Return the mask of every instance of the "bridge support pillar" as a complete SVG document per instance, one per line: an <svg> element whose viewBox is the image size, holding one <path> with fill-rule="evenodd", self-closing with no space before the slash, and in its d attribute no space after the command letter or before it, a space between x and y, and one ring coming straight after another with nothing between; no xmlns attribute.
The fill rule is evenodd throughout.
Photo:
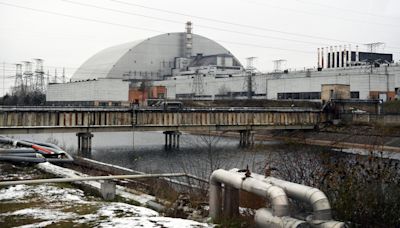
<svg viewBox="0 0 400 228"><path fill-rule="evenodd" d="M239 131L240 135L240 139L239 144L240 147L246 147L254 145L254 132L250 130L243 130Z"/></svg>
<svg viewBox="0 0 400 228"><path fill-rule="evenodd" d="M180 144L180 137L181 133L178 131L166 131L162 133L165 134L165 149L179 148Z"/></svg>
<svg viewBox="0 0 400 228"><path fill-rule="evenodd" d="M94 135L92 133L88 132L81 132L76 134L78 138L78 151L85 152L90 152L92 147L92 138Z"/></svg>

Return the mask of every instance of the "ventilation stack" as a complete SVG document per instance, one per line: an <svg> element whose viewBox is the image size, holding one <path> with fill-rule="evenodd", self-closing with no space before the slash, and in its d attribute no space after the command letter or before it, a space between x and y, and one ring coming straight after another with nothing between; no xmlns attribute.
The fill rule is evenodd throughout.
<svg viewBox="0 0 400 228"><path fill-rule="evenodd" d="M192 55L193 40L192 31L192 22L188 21L186 24L186 31L185 48L185 56L186 58L190 58Z"/></svg>

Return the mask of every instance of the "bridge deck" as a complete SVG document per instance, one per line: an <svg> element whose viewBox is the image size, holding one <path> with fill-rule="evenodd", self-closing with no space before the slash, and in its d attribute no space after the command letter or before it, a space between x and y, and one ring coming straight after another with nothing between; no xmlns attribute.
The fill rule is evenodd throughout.
<svg viewBox="0 0 400 228"><path fill-rule="evenodd" d="M324 119L324 115L318 110L307 109L279 108L189 108L177 110L147 109L119 108L87 108L65 107L2 107L0 110L0 130L1 134L22 133L67 132L75 132L86 131L89 127L91 132L100 131L148 131L171 130L235 130L276 129L309 129L314 127Z"/></svg>

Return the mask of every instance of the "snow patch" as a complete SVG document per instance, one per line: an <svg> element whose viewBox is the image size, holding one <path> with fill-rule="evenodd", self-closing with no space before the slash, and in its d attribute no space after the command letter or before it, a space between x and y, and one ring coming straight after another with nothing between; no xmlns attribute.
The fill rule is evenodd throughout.
<svg viewBox="0 0 400 228"><path fill-rule="evenodd" d="M214 227L207 224L201 223L194 221L176 218L162 217L126 217L124 218L115 218L108 222L103 223L98 226L104 228L133 227L156 228L162 227L167 228L189 228Z"/></svg>
<svg viewBox="0 0 400 228"><path fill-rule="evenodd" d="M28 194L29 193L25 190L29 187L26 185L16 185L18 186L13 186L6 188L0 189L0 201L9 200L17 200L25 198Z"/></svg>
<svg viewBox="0 0 400 228"><path fill-rule="evenodd" d="M124 203L111 203L109 204L104 206L98 210L98 214L101 216L116 217L118 212L124 211L124 214L128 214L136 216L144 216L149 217L154 216L158 216L159 214L155 211L147 208L135 206Z"/></svg>
<svg viewBox="0 0 400 228"><path fill-rule="evenodd" d="M69 212L63 212L55 210L46 209L40 208L29 208L25 209L19 210L13 212L5 213L1 214L4 216L27 216L31 217L35 219L49 220L56 221L75 218L77 214Z"/></svg>

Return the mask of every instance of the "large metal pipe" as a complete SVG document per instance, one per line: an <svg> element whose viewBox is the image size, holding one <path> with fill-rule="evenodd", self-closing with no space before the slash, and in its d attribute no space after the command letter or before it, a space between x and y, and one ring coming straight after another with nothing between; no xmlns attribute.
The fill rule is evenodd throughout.
<svg viewBox="0 0 400 228"><path fill-rule="evenodd" d="M225 186L229 186L234 188L243 190L268 199L270 200L272 207L273 214L276 216L284 216L289 214L288 205L288 200L286 195L284 191L280 188L254 178L247 178L244 173L235 173L221 169L218 169L213 172L210 178L210 200L209 204L210 208L209 213L211 218L215 219L220 217L222 212L222 183Z"/></svg>
<svg viewBox="0 0 400 228"><path fill-rule="evenodd" d="M44 158L25 157L12 156L0 156L0 161L18 162L24 162L35 163L39 163L46 162L46 159ZM3 182L0 182L0 186L2 184Z"/></svg>
<svg viewBox="0 0 400 228"><path fill-rule="evenodd" d="M31 184L52 183L62 183L69 182L84 181L103 180L124 179L138 179L149 178L170 177L179 177L186 176L186 174L184 173L167 173L165 174L149 174L127 175L123 175L101 176L89 176L85 177L63 178L58 178L42 179L30 180L8 181L2 181L0 182L0 186L18 185L23 184Z"/></svg>
<svg viewBox="0 0 400 228"><path fill-rule="evenodd" d="M330 203L327 197L323 192L316 188L311 187L295 183L279 179L272 177L265 177L262 175L253 173L252 176L256 179L261 180L265 182L281 188L285 191L288 197L305 202L309 203L313 208L313 219L320 220L328 220L332 219ZM231 171L237 171L236 169Z"/></svg>
<svg viewBox="0 0 400 228"><path fill-rule="evenodd" d="M8 137L0 136L0 143L3 143L12 145L15 147L23 147L23 148L0 149L0 159L5 161L24 162L31 162L35 163L48 161L51 162L72 162L73 158L59 147L53 144L49 143L45 143L23 140L16 140ZM40 159L33 159L33 157L37 157ZM26 159L22 158L26 156Z"/></svg>
<svg viewBox="0 0 400 228"><path fill-rule="evenodd" d="M303 228L310 227L310 225L306 222L302 220L300 220L287 216L278 217L273 215L270 209L265 208L261 208L256 211L254 218L255 223L257 227L275 227L296 228Z"/></svg>
<svg viewBox="0 0 400 228"><path fill-rule="evenodd" d="M286 181L272 177L266 177L262 175L253 173L252 172L251 176L258 180L268 183L281 188L284 190L288 197L295 199L300 201L309 203L313 208L313 214L308 222L312 224L313 226L323 228L321 227L332 228L343 227L346 225L342 222L332 220L331 207L328 199L326 195L321 191L319 189L303 185ZM238 172L238 169L231 169L230 172Z"/></svg>

